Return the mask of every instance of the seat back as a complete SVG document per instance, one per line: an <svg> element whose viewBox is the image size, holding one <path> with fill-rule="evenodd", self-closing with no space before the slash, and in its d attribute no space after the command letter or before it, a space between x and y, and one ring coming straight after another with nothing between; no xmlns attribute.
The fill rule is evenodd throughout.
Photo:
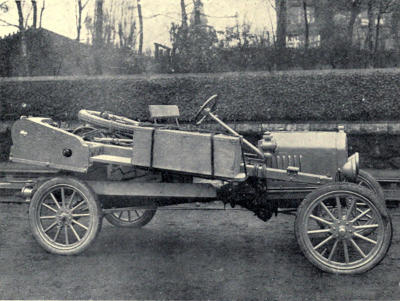
<svg viewBox="0 0 400 301"><path fill-rule="evenodd" d="M180 116L179 109L177 105L149 105L150 118L157 124L157 119L162 119L175 118L175 120L178 126L179 126L178 117Z"/></svg>

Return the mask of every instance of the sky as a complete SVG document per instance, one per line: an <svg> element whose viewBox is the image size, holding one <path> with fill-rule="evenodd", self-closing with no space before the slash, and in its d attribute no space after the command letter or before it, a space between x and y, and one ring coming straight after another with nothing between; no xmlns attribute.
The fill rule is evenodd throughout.
<svg viewBox="0 0 400 301"><path fill-rule="evenodd" d="M252 24L252 31L257 33L265 29L269 30L273 29L275 21L274 9L270 5L271 0L203 0L204 8L204 12L208 17L208 24L215 27L218 30L224 30L226 26L233 26L238 20L239 24L244 22ZM141 0L144 19L144 48L152 48L154 42L170 46L169 33L169 29L172 22L180 23L180 0ZM45 0L46 6L44 11L42 27L68 37L76 39L75 6L76 0ZM18 17L16 7L14 0L8 0L9 11L5 13L0 13L0 19L4 20L10 23L18 24ZM4 23L0 23L0 36L17 31L17 27L8 26ZM85 10L84 15L88 12L94 13L94 0L90 0L89 4ZM186 0L187 6L187 12L190 16L193 7L192 0ZM28 8L30 6L30 0L22 0ZM87 39L84 31L81 36L83 42ZM39 11L43 0L37 0ZM238 19L230 17L236 14L238 15ZM7 0L0 0L2 2Z"/></svg>

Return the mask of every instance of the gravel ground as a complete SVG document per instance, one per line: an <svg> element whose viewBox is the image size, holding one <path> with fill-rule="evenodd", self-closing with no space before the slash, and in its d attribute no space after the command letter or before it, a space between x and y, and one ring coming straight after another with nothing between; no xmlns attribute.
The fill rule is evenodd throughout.
<svg viewBox="0 0 400 301"><path fill-rule="evenodd" d="M163 299L230 300L235 299L278 300L343 300L347 299L370 300L400 300L400 233L400 208L392 209L394 232L392 247L383 262L371 271L357 276L340 276L321 272L315 268L304 258L297 245L293 231L294 217L281 215L265 223L246 211L166 211L158 212L153 220L143 229L137 230L116 228L104 221L102 231L91 247L81 255L66 257L48 254L34 241L28 226L27 205L0 203L0 299Z"/></svg>

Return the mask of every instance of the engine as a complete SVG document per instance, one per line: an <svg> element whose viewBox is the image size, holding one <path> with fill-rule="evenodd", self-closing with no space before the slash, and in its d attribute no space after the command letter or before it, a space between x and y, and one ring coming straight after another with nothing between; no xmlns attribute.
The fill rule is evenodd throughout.
<svg viewBox="0 0 400 301"><path fill-rule="evenodd" d="M272 200L268 200L266 189L266 180L263 180L253 178L241 183L231 183L224 186L218 191L218 198L225 204L230 204L233 209L237 205L254 212L257 217L264 221L266 221L270 219L274 213L277 214L278 206L277 201Z"/></svg>
<svg viewBox="0 0 400 301"><path fill-rule="evenodd" d="M347 137L345 132L341 130L337 132L318 132L314 131L302 132L266 132L263 137L258 143L258 148L263 151L267 159L267 163L268 167L286 170L289 166L298 168L302 172L322 175L334 178L337 172L346 162L348 157L347 142Z"/></svg>

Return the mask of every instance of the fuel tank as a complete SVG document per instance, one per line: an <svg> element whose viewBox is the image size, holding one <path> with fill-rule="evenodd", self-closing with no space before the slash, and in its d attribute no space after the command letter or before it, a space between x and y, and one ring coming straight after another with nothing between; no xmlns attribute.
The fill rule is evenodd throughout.
<svg viewBox="0 0 400 301"><path fill-rule="evenodd" d="M347 138L346 133L341 131L337 132L267 132L264 136L258 143L258 147L266 154L269 167L280 169L286 169L290 166L299 168L299 171L309 173L334 177L338 169L342 167L345 163L348 157Z"/></svg>

